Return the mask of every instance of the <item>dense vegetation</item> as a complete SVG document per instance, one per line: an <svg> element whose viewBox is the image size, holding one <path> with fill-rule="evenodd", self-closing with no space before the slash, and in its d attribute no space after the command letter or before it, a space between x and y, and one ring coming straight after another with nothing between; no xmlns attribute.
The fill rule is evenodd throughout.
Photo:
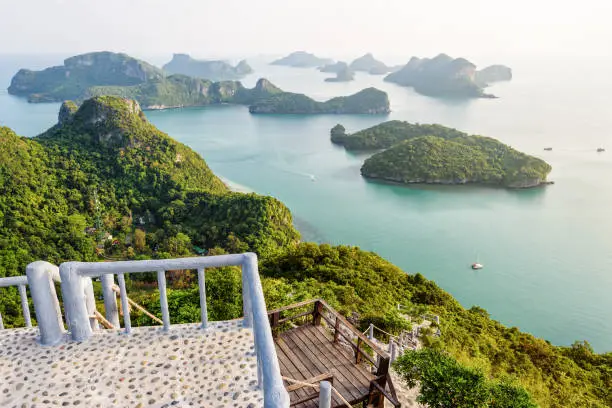
<svg viewBox="0 0 612 408"><path fill-rule="evenodd" d="M422 340L437 360L405 357L424 374L441 365L449 368L458 382L465 373L482 373L485 390L503 400L511 393L527 402L522 386L542 407L612 407L612 354L595 354L587 343L577 342L571 347L558 347L495 321L479 306L466 310L447 293L419 274L409 275L373 253L353 247L297 243L298 235L291 225L291 214L280 202L269 197L229 193L196 153L154 128L144 118L136 103L112 97L99 97L84 103L76 112L71 104L63 106L60 124L35 139L20 138L7 128L0 128L0 276L22 274L26 263L40 258L56 263L66 260L84 260L185 256L203 249L208 254L252 250L258 252L266 300L270 308L320 296L343 313L355 318L363 329L371 322L394 333L410 325L398 312L396 305L401 302L414 317L428 312L440 315L441 337L425 335ZM241 314L241 276L237 268L221 268L207 271L208 309L212 320L235 318ZM198 290L192 272L170 272L168 300L172 322L199 321ZM159 300L154 285L143 281L129 280L130 296L159 315ZM8 326L19 324L19 301L14 290L2 290L0 309ZM134 313L134 324L152 324L147 318ZM493 380L506 388L488 387ZM444 359L442 350L454 359ZM530 406L517 404L492 406Z"/></svg>
<svg viewBox="0 0 612 408"><path fill-rule="evenodd" d="M163 70L171 74L180 74L196 78L200 78L215 81L237 80L252 72L252 69L244 59L238 65L234 67L224 61L214 60L197 60L192 58L186 54L174 54L172 60L167 63L163 66Z"/></svg>
<svg viewBox="0 0 612 408"><path fill-rule="evenodd" d="M302 94L298 94L285 92L256 102L249 107L250 113L275 113L298 114L318 114L322 113L335 114L377 114L388 113L390 109L389 99L386 93L374 88L367 88L357 93L344 97L336 97L324 102L318 102Z"/></svg>
<svg viewBox="0 0 612 408"><path fill-rule="evenodd" d="M62 122L37 138L29 139L17 136L8 128L0 128L0 276L22 275L27 263L40 259L56 263L68 260L92 260L104 258L148 256L157 257L177 256L194 253L194 245L203 248L221 247L231 251L251 250L264 254L297 241L299 236L292 226L291 214L280 202L270 197L230 192L194 151L170 138L147 122L136 103L113 97L99 97L85 102L75 114L63 116ZM5 302L0 302L0 311L9 325L20 309L7 310Z"/></svg>
<svg viewBox="0 0 612 408"><path fill-rule="evenodd" d="M411 387L419 386L419 395L416 400L432 408L479 408L492 407L537 408L530 395L520 386L504 381L488 381L482 370L461 365L451 356L434 349L423 349L411 353L406 353L395 361L394 366L404 381Z"/></svg>
<svg viewBox="0 0 612 408"><path fill-rule="evenodd" d="M370 178L402 183L464 184L469 183L486 184L517 188L538 186L545 182L552 167L542 160L517 151L495 139L479 136L467 136L455 138L449 140L434 136L423 136L404 141L367 159L361 169L361 175Z"/></svg>
<svg viewBox="0 0 612 408"><path fill-rule="evenodd" d="M346 134L344 128L334 127L331 132L331 141L336 144L340 144L350 151L386 149L402 141L421 136L431 135L447 139L464 136L468 135L458 130L435 124L412 124L404 121L392 120L374 126L351 134Z"/></svg>
<svg viewBox="0 0 612 408"><path fill-rule="evenodd" d="M95 52L76 56L66 59L63 66L52 67L41 71L21 70L13 77L7 92L15 95L26 96L32 102L64 101L70 99L77 99L83 97L88 88L95 86L131 86L163 78L164 74L161 70L145 62L131 57L127 55L108 52Z"/></svg>
<svg viewBox="0 0 612 408"><path fill-rule="evenodd" d="M400 85L412 87L416 91L427 96L442 97L473 98L493 96L484 93L482 84L475 81L476 71L476 66L463 58L454 59L445 54L440 54L432 59L426 58L421 59L414 57L401 69L386 76L385 81L396 83Z"/></svg>

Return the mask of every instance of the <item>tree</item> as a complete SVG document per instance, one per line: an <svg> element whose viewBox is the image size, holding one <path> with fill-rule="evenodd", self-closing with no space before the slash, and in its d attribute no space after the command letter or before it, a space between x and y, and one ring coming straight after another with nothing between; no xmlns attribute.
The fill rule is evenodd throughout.
<svg viewBox="0 0 612 408"><path fill-rule="evenodd" d="M146 233L144 230L140 229L136 229L134 233L134 248L140 252L142 252L145 250L146 246Z"/></svg>

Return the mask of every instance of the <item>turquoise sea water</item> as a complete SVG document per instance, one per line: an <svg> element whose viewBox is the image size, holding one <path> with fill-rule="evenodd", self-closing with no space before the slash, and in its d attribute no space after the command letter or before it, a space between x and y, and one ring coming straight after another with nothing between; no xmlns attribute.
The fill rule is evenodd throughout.
<svg viewBox="0 0 612 408"><path fill-rule="evenodd" d="M491 88L500 100L442 101L421 96L408 89L382 82L382 77L360 74L353 83L325 83L317 70L262 66L243 82L250 86L262 75L285 90L306 93L318 99L353 93L369 85L388 91L394 111L388 116L252 116L244 106L223 106L151 112L146 114L156 126L200 153L217 174L254 191L275 196L289 206L305 239L355 245L378 253L408 272L420 272L454 295L464 306L478 305L487 309L495 319L559 344L569 344L577 339L586 339L599 351L612 351L612 92L611 61L504 61L514 68L515 80ZM358 175L364 156L350 154L329 142L329 129L339 121L351 132L390 119L398 119L424 123L438 123L470 132L492 136L519 149L547 160L553 167L551 178L557 184L545 188L521 191L470 187L400 187L367 182ZM0 123L14 128L18 133L31 136L55 123L58 104L31 105L0 90ZM0 85L7 84L22 58L0 58ZM468 265L478 259L486 268L473 272ZM30 60L32 67L44 66L48 61ZM595 153L597 147L609 147L609 152ZM542 150L547 146L554 147L550 153Z"/></svg>

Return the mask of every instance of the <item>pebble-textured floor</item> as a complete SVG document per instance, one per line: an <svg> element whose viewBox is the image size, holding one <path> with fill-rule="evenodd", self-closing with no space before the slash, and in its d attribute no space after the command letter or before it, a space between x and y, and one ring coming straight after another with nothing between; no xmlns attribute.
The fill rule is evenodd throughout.
<svg viewBox="0 0 612 408"><path fill-rule="evenodd" d="M77 406L84 407L216 407L263 407L263 394L257 387L257 374L252 332L241 327L241 321L213 322L205 332L194 324L172 326L167 334L158 327L135 328L129 336L114 330L101 330L84 343L67 342L56 347L42 347L35 342L37 329L22 329L0 330L0 408L14 407L19 408Z"/></svg>

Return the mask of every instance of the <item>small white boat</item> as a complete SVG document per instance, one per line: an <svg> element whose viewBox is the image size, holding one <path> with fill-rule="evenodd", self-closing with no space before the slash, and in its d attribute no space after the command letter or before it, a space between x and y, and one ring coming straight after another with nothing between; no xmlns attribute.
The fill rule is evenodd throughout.
<svg viewBox="0 0 612 408"><path fill-rule="evenodd" d="M316 177L313 175L310 176L312 182L315 182L316 181Z"/></svg>
<svg viewBox="0 0 612 408"><path fill-rule="evenodd" d="M482 269L484 266L481 264L477 262L471 265L471 268L474 270Z"/></svg>

